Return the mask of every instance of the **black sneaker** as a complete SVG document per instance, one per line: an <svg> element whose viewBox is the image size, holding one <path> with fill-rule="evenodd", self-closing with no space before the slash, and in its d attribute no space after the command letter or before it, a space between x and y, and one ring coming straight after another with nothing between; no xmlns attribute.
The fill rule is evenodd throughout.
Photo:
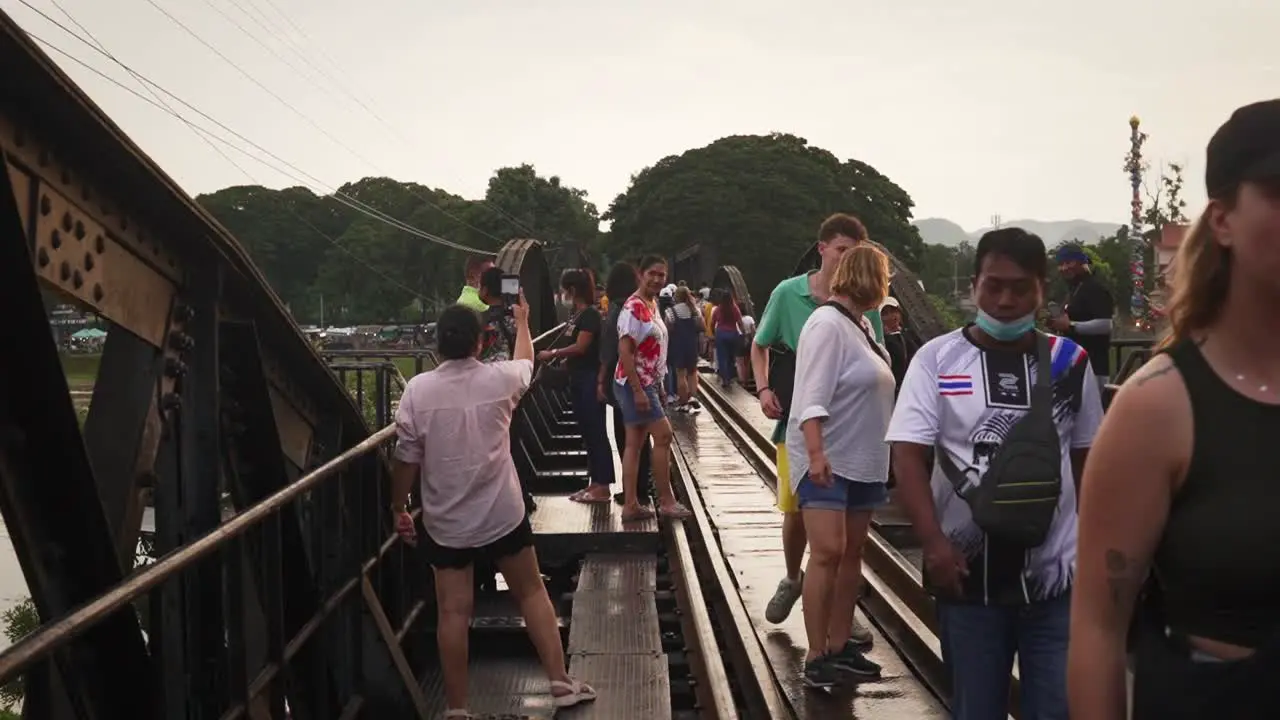
<svg viewBox="0 0 1280 720"><path fill-rule="evenodd" d="M839 651L828 655L827 658L832 665L839 670L867 678L879 678L881 673L881 666L867 658L855 642L851 640Z"/></svg>
<svg viewBox="0 0 1280 720"><path fill-rule="evenodd" d="M839 670L831 660L832 656L828 655L804 662L803 681L807 687L822 690L829 690L839 682Z"/></svg>

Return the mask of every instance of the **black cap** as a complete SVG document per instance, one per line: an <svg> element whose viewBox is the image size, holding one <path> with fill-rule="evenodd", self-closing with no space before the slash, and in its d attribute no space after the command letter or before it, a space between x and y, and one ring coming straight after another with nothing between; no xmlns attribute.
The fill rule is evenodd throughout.
<svg viewBox="0 0 1280 720"><path fill-rule="evenodd" d="M1206 189L1209 198L1220 198L1234 192L1241 182L1280 178L1280 99L1259 102L1241 107L1218 129L1210 140L1206 152Z"/></svg>

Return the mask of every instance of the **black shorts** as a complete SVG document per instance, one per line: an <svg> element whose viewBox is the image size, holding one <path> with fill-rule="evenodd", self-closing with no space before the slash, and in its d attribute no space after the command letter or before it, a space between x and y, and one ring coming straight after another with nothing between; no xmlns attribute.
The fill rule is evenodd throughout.
<svg viewBox="0 0 1280 720"><path fill-rule="evenodd" d="M492 563L516 554L525 548L533 545L533 533L527 514L519 525L511 531L486 545L472 548L457 548L441 546L432 539L425 531L420 534L422 541L422 556L431 566L439 568L462 569L472 565Z"/></svg>

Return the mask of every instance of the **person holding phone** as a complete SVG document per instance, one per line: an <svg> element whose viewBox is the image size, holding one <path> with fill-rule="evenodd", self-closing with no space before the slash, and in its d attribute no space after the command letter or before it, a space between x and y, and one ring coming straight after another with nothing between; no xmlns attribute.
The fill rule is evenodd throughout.
<svg viewBox="0 0 1280 720"><path fill-rule="evenodd" d="M538 566L530 521L524 511L518 475L511 455L508 433L516 407L532 382L534 351L528 320L528 307L521 296L511 309L515 333L514 360L481 363L482 322L478 313L458 304L445 310L437 322L441 365L408 381L396 413L397 443L393 455L390 510L397 532L407 544L418 545L433 570L438 619L436 638L443 673L446 717L468 717L468 636L474 601L473 571L477 565L496 564L519 605L530 638L549 681L552 704L559 709L596 699L595 689L568 676L556 615ZM420 485L422 534L409 510L410 491L416 481Z"/></svg>
<svg viewBox="0 0 1280 720"><path fill-rule="evenodd" d="M515 325L512 315L508 310L508 303L504 298L504 282L510 284L508 277L500 267L492 266L481 272L478 296L487 309L481 314L484 327L480 360L487 363L505 361L510 358L515 336ZM520 291L517 279L510 295L515 297Z"/></svg>

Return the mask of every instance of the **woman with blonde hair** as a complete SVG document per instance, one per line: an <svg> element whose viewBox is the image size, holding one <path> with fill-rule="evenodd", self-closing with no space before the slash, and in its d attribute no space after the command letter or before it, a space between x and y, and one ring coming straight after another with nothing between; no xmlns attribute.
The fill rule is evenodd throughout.
<svg viewBox="0 0 1280 720"><path fill-rule="evenodd" d="M1069 701L1073 719L1118 720L1126 717L1126 652L1133 652L1133 719L1280 717L1280 528L1280 458L1274 448L1280 433L1280 99L1239 108L1209 141L1205 174L1209 204L1180 245L1174 268L1173 295L1168 309L1171 331L1157 355L1122 386L1109 409L1085 467L1080 508L1078 555L1069 644Z"/></svg>
<svg viewBox="0 0 1280 720"><path fill-rule="evenodd" d="M811 687L830 688L842 672L864 677L876 677L881 670L850 639L853 616L861 582L861 555L873 510L887 502L888 446L884 440L893 408L895 383L886 350L875 340L864 313L878 308L888 293L890 279L889 262L884 253L870 245L858 245L843 253L830 281L830 299L811 313L798 338L795 381L786 438L791 484L798 501L811 552L801 589L808 647L803 680Z"/></svg>

